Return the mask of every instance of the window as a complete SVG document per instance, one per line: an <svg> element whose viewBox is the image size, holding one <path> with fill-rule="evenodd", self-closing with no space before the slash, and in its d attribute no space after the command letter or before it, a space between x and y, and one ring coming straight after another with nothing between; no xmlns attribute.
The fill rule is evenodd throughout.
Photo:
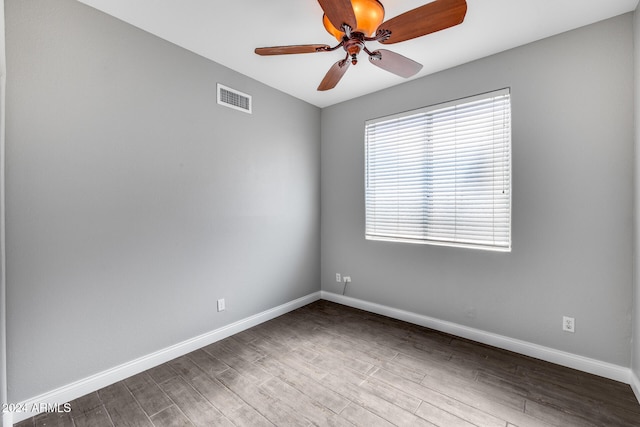
<svg viewBox="0 0 640 427"><path fill-rule="evenodd" d="M367 121L365 128L365 177L366 239L384 240L468 247L504 251L511 250L511 136L510 91L505 89L489 93L382 118Z"/></svg>

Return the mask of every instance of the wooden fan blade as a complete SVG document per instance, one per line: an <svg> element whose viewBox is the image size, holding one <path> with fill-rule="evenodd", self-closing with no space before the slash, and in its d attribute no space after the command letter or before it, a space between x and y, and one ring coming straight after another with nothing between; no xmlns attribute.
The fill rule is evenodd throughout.
<svg viewBox="0 0 640 427"><path fill-rule="evenodd" d="M436 0L432 2L399 15L387 21L380 25L379 30L387 30L391 32L390 37L386 40L380 42L387 44L397 43L419 37L455 26L463 22L467 9L467 4L465 0Z"/></svg>
<svg viewBox="0 0 640 427"><path fill-rule="evenodd" d="M319 3L328 19L335 28L342 31L342 25L347 23L354 31L357 27L357 22L351 1L349 0L318 0Z"/></svg>
<svg viewBox="0 0 640 427"><path fill-rule="evenodd" d="M320 91L324 91L332 89L336 86L343 76L349 67L350 61L346 60L342 60L335 63L330 69L316 90Z"/></svg>
<svg viewBox="0 0 640 427"><path fill-rule="evenodd" d="M380 59L375 59L371 55L369 58L372 64L380 68L402 77L407 78L417 74L422 69L423 65L395 52L384 49L381 49L373 53L378 53L381 55Z"/></svg>
<svg viewBox="0 0 640 427"><path fill-rule="evenodd" d="M265 56L276 55L296 54L313 53L323 51L326 49L330 48L330 46L322 44L314 44L310 45L298 45L284 46L268 47L256 48L255 51L256 54Z"/></svg>

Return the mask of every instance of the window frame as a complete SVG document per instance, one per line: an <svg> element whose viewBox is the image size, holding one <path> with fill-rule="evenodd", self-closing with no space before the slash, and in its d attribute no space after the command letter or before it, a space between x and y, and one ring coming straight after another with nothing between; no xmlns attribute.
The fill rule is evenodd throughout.
<svg viewBox="0 0 640 427"><path fill-rule="evenodd" d="M513 182L512 177L512 153L513 149L511 88L505 88L449 101L365 121L365 133L364 138L365 142L364 165L365 174L364 178L365 214L365 239L375 241L399 242L442 246L468 248L500 252L512 252L512 216L513 212L512 199ZM506 169L502 170L502 179L507 181L508 196L506 200L508 213L502 216L506 218L506 243L496 244L495 239L493 244L479 243L466 240L433 239L428 237L425 231L422 238L409 238L398 236L381 236L370 233L369 226L369 183L370 179L369 136L369 127L375 125L391 122L395 120L417 117L423 114L425 123L430 115L439 111L480 101L493 99L493 103L497 97L506 99L505 116L502 120L508 129L504 132L507 136L505 145L507 153L502 166L506 165ZM426 216L421 222L423 230L428 227ZM496 146L496 141L501 138L494 138L488 146ZM491 219L495 223L496 215L492 214L486 217ZM421 172L427 174L426 170L433 168L424 166ZM494 154L491 161L495 163L498 156ZM458 216L456 212L454 222L458 222ZM461 144L456 140L452 147ZM426 190L422 190L421 195L426 196ZM492 185L495 186L496 180L492 178ZM423 206L424 211L429 210Z"/></svg>

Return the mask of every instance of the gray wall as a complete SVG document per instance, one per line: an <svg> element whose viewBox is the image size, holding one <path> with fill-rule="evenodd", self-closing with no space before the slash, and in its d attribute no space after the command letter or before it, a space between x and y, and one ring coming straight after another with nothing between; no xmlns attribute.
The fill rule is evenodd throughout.
<svg viewBox="0 0 640 427"><path fill-rule="evenodd" d="M323 291L342 292L342 286L334 281L336 272L353 276L346 295L619 365L629 367L632 302L633 112L633 59L632 14L626 15L550 38L351 101L323 109L321 159L321 282ZM364 240L363 133L365 120L505 87L512 88L513 162L513 251L509 254L433 246L369 241ZM576 334L563 333L561 327L563 314L576 318Z"/></svg>
<svg viewBox="0 0 640 427"><path fill-rule="evenodd" d="M640 251L640 145L640 4L634 14L634 53L635 63L634 67L635 83L635 158L634 163L635 167L634 210L634 300L633 335L632 341L633 347L632 363L631 367L636 377L640 380Z"/></svg>
<svg viewBox="0 0 640 427"><path fill-rule="evenodd" d="M9 400L16 403L319 290L320 110L177 47L72 0L7 0L7 175L8 338ZM215 92L217 81L254 96L253 116L216 105ZM215 300L225 297L226 312L216 313Z"/></svg>

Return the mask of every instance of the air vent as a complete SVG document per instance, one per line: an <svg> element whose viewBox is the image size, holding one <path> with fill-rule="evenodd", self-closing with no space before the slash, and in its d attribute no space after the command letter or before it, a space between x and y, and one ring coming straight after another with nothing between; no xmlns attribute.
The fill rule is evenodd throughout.
<svg viewBox="0 0 640 427"><path fill-rule="evenodd" d="M241 111L251 114L252 112L252 97L248 95L218 83L217 86L217 103L224 106Z"/></svg>

